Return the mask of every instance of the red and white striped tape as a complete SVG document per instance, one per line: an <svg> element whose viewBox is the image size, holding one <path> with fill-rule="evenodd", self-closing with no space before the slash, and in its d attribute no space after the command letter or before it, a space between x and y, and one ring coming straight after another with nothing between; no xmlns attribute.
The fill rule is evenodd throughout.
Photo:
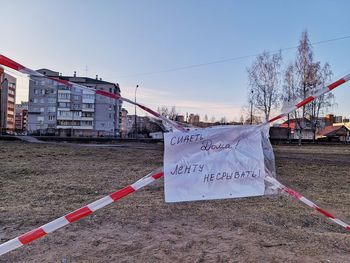
<svg viewBox="0 0 350 263"><path fill-rule="evenodd" d="M44 225L19 236L4 243L0 245L0 256L15 249L32 242L56 230L76 221L81 219L106 206L136 191L162 177L164 172L160 169L159 169L147 175L141 179L130 185L122 189L112 193L96 201L78 209L66 215L56 219Z"/></svg>
<svg viewBox="0 0 350 263"><path fill-rule="evenodd" d="M5 56L0 54L0 65L2 65L27 75L45 78L50 79L56 82L64 85L71 88L77 88L82 89L89 90L99 95L126 102L135 105L149 113L155 117L160 119L164 121L176 129L182 131L186 131L186 129L180 124L167 118L155 111L141 104L128 99L116 94L101 90L97 90L79 84L53 77L49 77L42 74L38 72L24 66L12 60Z"/></svg>
<svg viewBox="0 0 350 263"><path fill-rule="evenodd" d="M350 230L350 225L341 220L336 218L334 215L327 211L321 208L317 205L296 191L289 188L285 186L275 179L275 178L268 176L264 179L272 184L283 192L293 197L311 208L318 212L322 214L335 223L343 227L347 230Z"/></svg>
<svg viewBox="0 0 350 263"><path fill-rule="evenodd" d="M71 223L76 221L89 215L95 211L124 197L153 182L163 176L163 171L158 171L150 174L139 180L133 184L111 194L81 208L40 227L24 234L18 237L8 241L0 245L0 256L17 248L29 243ZM336 218L330 213L315 204L295 191L283 185L274 178L268 176L264 178L282 191L295 198L319 212L334 222L348 230L350 230L350 226L344 222ZM330 91L344 83L350 80L350 74L349 74L324 88L320 89L318 93L303 100L284 112L278 116L273 118L263 125L273 122L285 116L289 113L309 103L318 97ZM122 99L127 102L134 104L140 107L159 118L164 119L174 127L181 130L185 130L182 126L172 122L159 114L146 107L139 104L136 104L132 101L107 92L93 90L98 94L117 99ZM29 69L1 55L0 56L0 64L26 74L37 76L46 77L35 71ZM75 86L87 89L87 87L73 83L60 80L55 80L68 86Z"/></svg>
<svg viewBox="0 0 350 263"><path fill-rule="evenodd" d="M22 246L32 242L52 232L69 224L79 220L108 205L152 183L164 175L162 171L158 170L153 172L132 184L126 187L85 206L78 209L66 215L56 219L44 225L19 236L0 245L0 256ZM268 176L264 179L272 184L277 188L307 205L328 218L332 221L350 231L350 225L337 218L330 213L316 205L314 203L297 192L283 185L273 177Z"/></svg>
<svg viewBox="0 0 350 263"><path fill-rule="evenodd" d="M295 104L290 107L285 109L281 114L269 120L268 123L271 123L276 121L286 116L290 113L306 105L314 100L319 97L333 90L334 89L350 80L350 74L348 74L327 86L323 87L322 86L315 89L316 91L311 95L303 99L302 98L300 102L295 102Z"/></svg>

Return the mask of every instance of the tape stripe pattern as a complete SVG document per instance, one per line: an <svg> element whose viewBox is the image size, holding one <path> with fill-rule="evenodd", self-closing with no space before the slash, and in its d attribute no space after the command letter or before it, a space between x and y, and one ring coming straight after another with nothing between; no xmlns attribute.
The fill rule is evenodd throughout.
<svg viewBox="0 0 350 263"><path fill-rule="evenodd" d="M4 56L0 54L0 64L4 65L5 66L15 70L18 71L25 69L26 68L22 65Z"/></svg>
<svg viewBox="0 0 350 263"><path fill-rule="evenodd" d="M279 115L270 119L267 123L271 123L283 118L285 116L290 113L311 102L315 99L334 89L350 80L350 73L342 78L330 84L329 85L319 89L313 96L310 96L304 99L297 103L293 106L292 107L285 110Z"/></svg>
<svg viewBox="0 0 350 263"><path fill-rule="evenodd" d="M311 201L306 198L294 190L280 184L281 188L282 191L295 198L305 204L319 213L320 213L335 223L345 228L346 230L350 230L350 225L349 225L341 220L336 218L334 215L318 206Z"/></svg>
<svg viewBox="0 0 350 263"><path fill-rule="evenodd" d="M139 180L133 184L126 187L75 211L63 217L57 219L43 226L28 232L18 237L8 241L0 245L0 256L19 247L42 237L68 224L76 221L91 214L93 212L132 193L158 179L164 175L162 171L144 179ZM295 191L284 186L275 179L271 177L268 181L275 184L278 188L309 206L327 217L334 222L349 230L350 230L350 226L344 222L336 218L330 213L322 209ZM185 130L185 128L178 124L171 121L148 108L142 105L135 103L128 99L116 96L114 94L106 92L97 92L84 86L69 82L64 85L71 86L76 86L85 89L91 90L100 95L122 100L138 106L159 118L166 121L174 127L181 130ZM8 67L23 73L37 76L46 77L37 72L25 67L14 61L9 59L2 55L0 55L0 64ZM315 96L311 96L294 105L298 108L303 106L320 96L333 89L350 80L350 73L343 78L338 80L327 86L328 90L326 89ZM297 108L294 107L280 115L271 119L266 123L270 123L283 117Z"/></svg>
<svg viewBox="0 0 350 263"><path fill-rule="evenodd" d="M0 54L0 65L2 65L25 74L42 77L45 78L50 79L66 86L70 88L75 87L82 89L89 90L96 94L114 99L118 99L129 103L137 106L151 114L156 117L166 122L177 130L186 131L186 129L180 124L176 122L172 121L158 113L149 108L145 106L123 97L116 94L101 90L97 90L75 83L69 81L56 78L52 77L48 77L24 66Z"/></svg>
<svg viewBox="0 0 350 263"><path fill-rule="evenodd" d="M54 220L40 227L30 231L4 243L0 245L0 256L15 249L22 246L32 242L52 232L69 224L79 220L104 207L152 183L163 176L163 171L160 172L154 172L138 181L122 189L108 195L92 203L74 211L64 216Z"/></svg>
<svg viewBox="0 0 350 263"><path fill-rule="evenodd" d="M298 108L299 108L309 103L315 99L315 97L311 96L309 96L309 97L303 100L295 106L297 107Z"/></svg>

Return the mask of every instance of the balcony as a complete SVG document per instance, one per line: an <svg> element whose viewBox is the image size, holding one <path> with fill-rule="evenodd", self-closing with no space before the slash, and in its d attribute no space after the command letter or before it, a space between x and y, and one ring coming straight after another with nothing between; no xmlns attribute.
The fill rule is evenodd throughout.
<svg viewBox="0 0 350 263"><path fill-rule="evenodd" d="M94 119L94 117L80 117L80 120L85 121L93 121Z"/></svg>
<svg viewBox="0 0 350 263"><path fill-rule="evenodd" d="M55 128L60 129L68 129L72 130L70 129L77 130L92 130L93 128L93 126L73 126L69 125L71 126L67 125L68 126L64 125L57 125L57 127Z"/></svg>
<svg viewBox="0 0 350 263"><path fill-rule="evenodd" d="M82 111L85 112L93 112L96 110L93 108L82 108Z"/></svg>

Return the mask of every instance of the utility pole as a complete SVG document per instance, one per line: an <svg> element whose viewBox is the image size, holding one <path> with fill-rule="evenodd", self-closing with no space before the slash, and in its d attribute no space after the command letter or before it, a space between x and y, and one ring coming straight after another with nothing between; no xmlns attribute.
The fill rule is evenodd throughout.
<svg viewBox="0 0 350 263"><path fill-rule="evenodd" d="M253 89L251 89L251 94L250 105L251 103L250 107L251 105L250 114L250 125L252 125L253 121Z"/></svg>
<svg viewBox="0 0 350 263"><path fill-rule="evenodd" d="M134 136L136 139L137 135L137 110L136 101L137 103L136 99L136 96L137 90L139 86L140 85L136 85L135 90L135 136Z"/></svg>

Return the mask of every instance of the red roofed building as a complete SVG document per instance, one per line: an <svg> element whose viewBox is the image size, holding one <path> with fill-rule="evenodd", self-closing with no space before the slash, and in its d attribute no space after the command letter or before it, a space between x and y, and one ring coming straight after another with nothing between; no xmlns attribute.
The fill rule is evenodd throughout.
<svg viewBox="0 0 350 263"><path fill-rule="evenodd" d="M290 119L279 125L280 128L290 128L290 139L299 139L300 135L302 135L302 139L307 140L312 140L313 138L313 132L312 128L311 121L305 118L304 117L304 121L301 117L297 119Z"/></svg>
<svg viewBox="0 0 350 263"><path fill-rule="evenodd" d="M323 129L318 132L318 139L320 139L330 141L334 141L349 142L350 140L350 129L348 128L344 125L340 125L338 126L327 126Z"/></svg>

